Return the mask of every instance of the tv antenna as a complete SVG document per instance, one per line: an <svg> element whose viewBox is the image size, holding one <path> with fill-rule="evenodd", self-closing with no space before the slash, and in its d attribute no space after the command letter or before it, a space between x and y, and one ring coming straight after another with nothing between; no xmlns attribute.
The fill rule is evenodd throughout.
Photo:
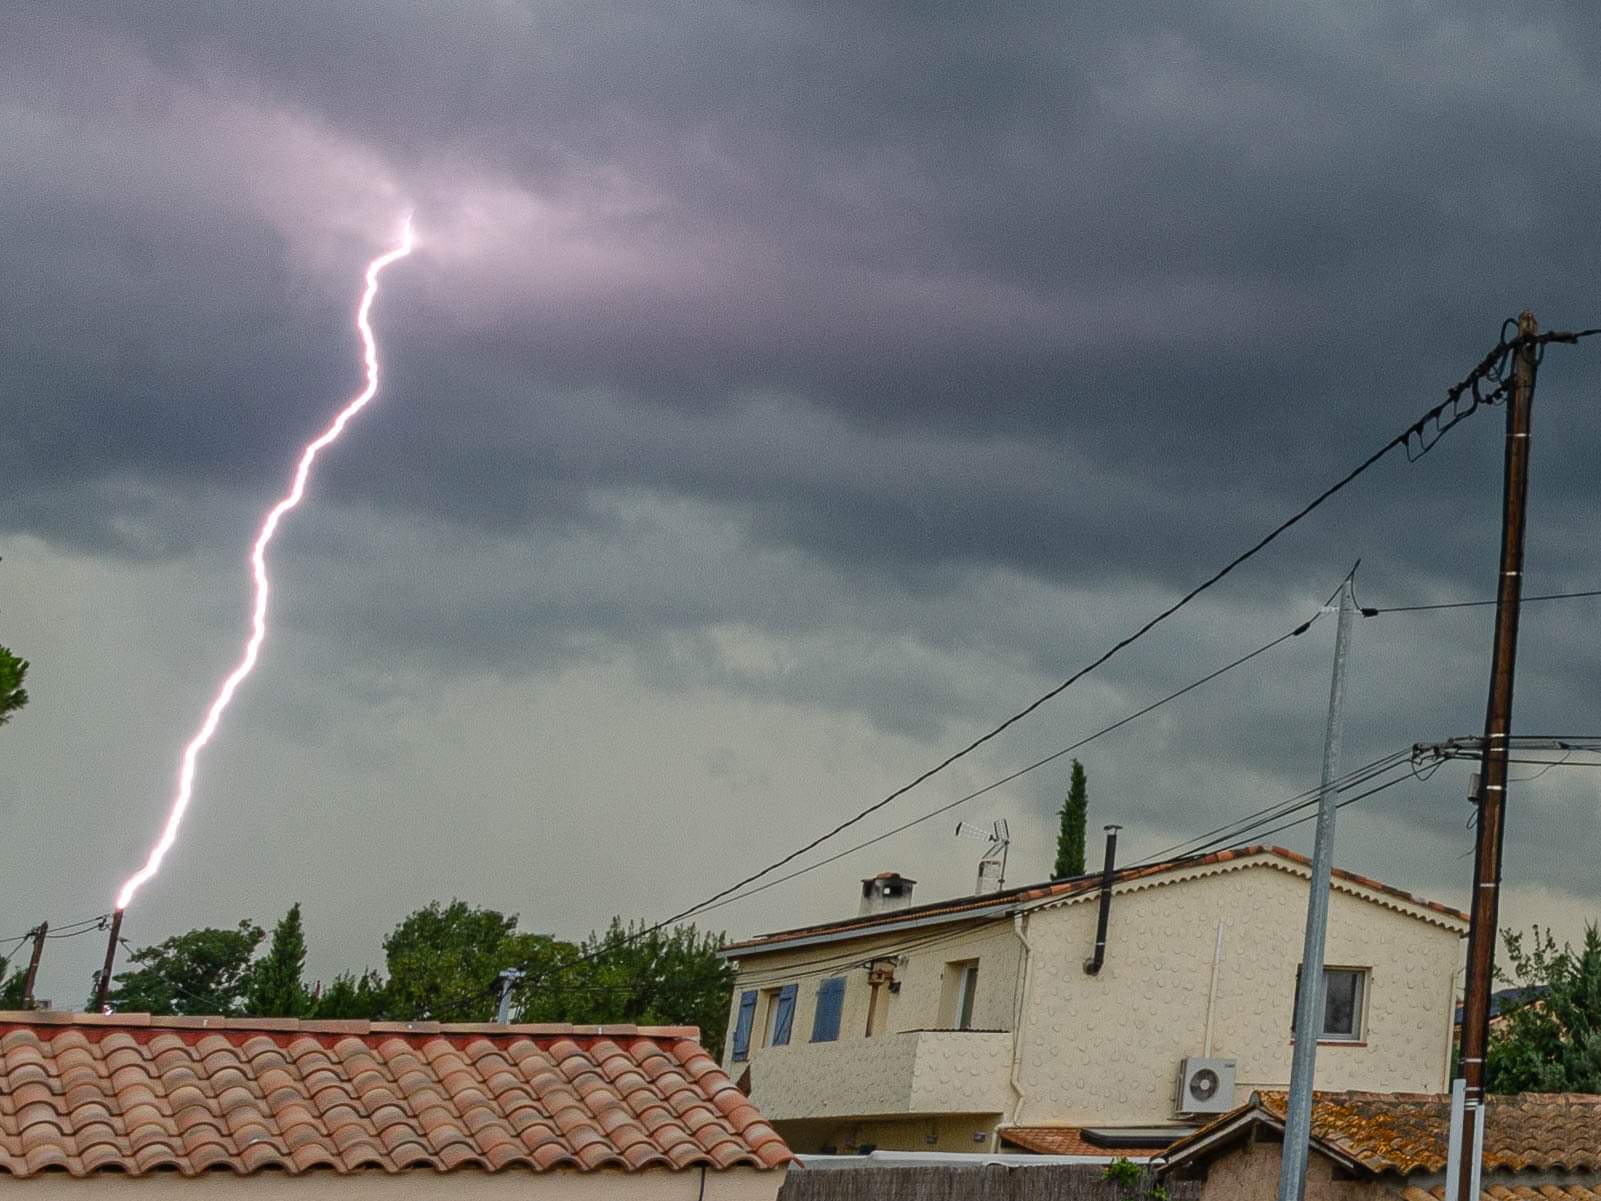
<svg viewBox="0 0 1601 1201"><path fill-rule="evenodd" d="M1004 886L1004 879L1009 843L1009 828L1005 819L995 820L989 829L966 822L958 822L955 833L960 837L967 837L986 842L989 846L978 864L977 893L982 894L999 892Z"/></svg>

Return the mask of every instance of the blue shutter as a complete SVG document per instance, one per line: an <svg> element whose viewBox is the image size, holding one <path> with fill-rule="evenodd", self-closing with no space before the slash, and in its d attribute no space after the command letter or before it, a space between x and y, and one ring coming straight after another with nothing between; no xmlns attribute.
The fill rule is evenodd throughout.
<svg viewBox="0 0 1601 1201"><path fill-rule="evenodd" d="M844 977L825 978L818 986L813 1028L811 1042L825 1042L838 1040L846 982Z"/></svg>
<svg viewBox="0 0 1601 1201"><path fill-rule="evenodd" d="M741 1061L748 1058L750 1039L753 1025L757 996L756 991L744 991L740 998L739 1009L733 1039L732 1060Z"/></svg>
<svg viewBox="0 0 1601 1201"><path fill-rule="evenodd" d="M789 1044L798 989L796 984L788 984L782 988L777 999L777 1010L773 1030L772 1045L778 1046Z"/></svg>

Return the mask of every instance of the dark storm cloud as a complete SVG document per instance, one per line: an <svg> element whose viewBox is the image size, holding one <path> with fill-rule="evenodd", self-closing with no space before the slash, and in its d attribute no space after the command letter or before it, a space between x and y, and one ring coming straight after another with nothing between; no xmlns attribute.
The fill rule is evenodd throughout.
<svg viewBox="0 0 1601 1201"><path fill-rule="evenodd" d="M1148 6L744 4L124 4L69 3L0 5L0 387L7 489L0 530L115 558L233 564L260 501L279 487L295 447L358 382L346 324L357 271L407 201L417 203L426 244L390 275L378 314L388 373L380 402L317 479L321 521L285 528L283 615L380 708L405 675L550 672L629 646L648 680L851 714L914 740L981 726L1066 675L1246 545L1437 400L1524 303L1552 325L1595 321L1594 167L1601 144L1598 33L1583 6L1196 4L1154 15ZM1019 733L1018 759L1053 748L1296 623L1360 554L1368 604L1486 595L1498 515L1499 412L1477 416L1417 465L1387 462L1176 623ZM1321 645L1097 751L1099 778L1132 820L1203 826L1307 786L1327 668ZM1530 587L1552 590L1595 583L1593 520L1601 351L1552 348L1541 375ZM1484 623L1450 618L1372 634L1374 683L1350 737L1352 765L1419 737L1469 732L1482 711ZM1588 721L1591 609L1558 607L1533 620L1521 699L1532 722ZM1594 788L1564 783L1551 820L1573 820ZM1429 808L1406 818L1441 840L1461 815ZM1045 813L1060 782L1046 775L1018 786ZM1589 888L1581 856L1567 856L1549 878ZM319 707L303 729L337 727Z"/></svg>
<svg viewBox="0 0 1601 1201"><path fill-rule="evenodd" d="M1085 18L1042 6L988 16L766 6L643 8L597 16L557 7L490 5L418 17L386 5L250 10L170 3L123 10L118 18L20 17L19 47L70 73L75 37L96 48L94 95L142 105L111 124L170 119L162 89L199 86L247 106L294 108L377 155L426 196L474 173L603 211L579 231L625 248L621 264L577 263L544 288L537 253L504 264L522 276L477 330L451 320L452 279L435 267L423 300L394 299L393 453L429 466L398 495L356 465L338 486L478 523L522 524L597 487L640 485L732 503L774 540L895 567L992 560L1050 574L1140 551L1133 572L1177 582L1214 538L1240 539L1406 419L1473 360L1509 307L1498 241L1517 228L1528 280L1576 281L1562 265L1592 254L1582 166L1596 140L1594 75L1569 51L1558 16L1514 28L1488 8L1476 20L1425 8L1404 19L1357 6L1322 21L1211 5L1155 25L1110 8ZM25 460L86 477L100 470L267 477L291 442L347 366L324 338L337 299L294 295L272 243L188 193L170 213L103 193L74 213L45 194L18 198L23 247L57 277L23 301L12 327L49 328L58 314L148 308L144 332L85 377L48 346L14 368L48 417L31 431ZM1530 298L1557 315L1582 309L1577 281ZM1517 67L1554 54L1551 70L1509 89L1503 37ZM836 415L795 438L784 422L789 405ZM55 104L89 127L107 116L63 89ZM871 431L876 473L839 463ZM118 289L90 291L89 264L109 263ZM942 462L922 453L931 430L953 439ZM104 419L109 393L122 411L114 434Z"/></svg>

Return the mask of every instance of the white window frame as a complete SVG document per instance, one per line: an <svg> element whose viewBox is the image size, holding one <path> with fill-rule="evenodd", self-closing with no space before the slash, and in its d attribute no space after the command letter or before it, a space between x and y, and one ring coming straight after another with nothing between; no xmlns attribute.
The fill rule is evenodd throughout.
<svg viewBox="0 0 1601 1201"><path fill-rule="evenodd" d="M956 965L958 974L953 1019L953 1028L960 1030L968 1030L973 1028L973 1020L978 980L979 960L973 960Z"/></svg>
<svg viewBox="0 0 1601 1201"><path fill-rule="evenodd" d="M766 1048L773 1045L773 1037L776 1032L776 1024L780 1000L783 990L781 986L762 990L761 1047Z"/></svg>
<svg viewBox="0 0 1601 1201"><path fill-rule="evenodd" d="M1354 999L1353 1012L1354 1030L1330 1032L1327 1025L1328 990L1325 982L1324 1006L1318 1037L1320 1043L1360 1044L1366 1041L1366 1012L1368 1003L1371 968L1347 965L1326 965L1324 969L1325 981L1332 975L1353 976L1356 982L1356 995ZM1294 1028L1295 1010L1299 1008L1299 994L1302 978L1301 966L1297 966L1295 1003L1291 1016L1292 1042L1297 1033Z"/></svg>

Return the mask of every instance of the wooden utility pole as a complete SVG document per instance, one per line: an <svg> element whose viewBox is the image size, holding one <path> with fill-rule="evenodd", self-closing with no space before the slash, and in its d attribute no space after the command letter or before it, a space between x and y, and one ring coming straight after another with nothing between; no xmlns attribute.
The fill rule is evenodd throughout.
<svg viewBox="0 0 1601 1201"><path fill-rule="evenodd" d="M1497 600L1491 679L1485 729L1465 996L1460 1047L1460 1071L1467 1087L1455 1201L1477 1201L1479 1190L1479 1155L1486 1116L1484 1084L1495 946L1498 935L1498 911L1516 653L1523 570L1531 415L1537 367L1536 349L1530 340L1539 330L1533 314L1525 310L1518 319L1519 343L1514 353L1513 383L1507 407L1501 566Z"/></svg>
<svg viewBox="0 0 1601 1201"><path fill-rule="evenodd" d="M34 995L36 979L48 930L48 922L43 921L32 933L34 944L24 983L22 1006L23 1010L32 1010L34 1006Z"/></svg>
<svg viewBox="0 0 1601 1201"><path fill-rule="evenodd" d="M112 916L104 963L98 979L95 998L91 1012L99 1013L105 1010L112 981L113 966L124 913L123 909L116 909Z"/></svg>

